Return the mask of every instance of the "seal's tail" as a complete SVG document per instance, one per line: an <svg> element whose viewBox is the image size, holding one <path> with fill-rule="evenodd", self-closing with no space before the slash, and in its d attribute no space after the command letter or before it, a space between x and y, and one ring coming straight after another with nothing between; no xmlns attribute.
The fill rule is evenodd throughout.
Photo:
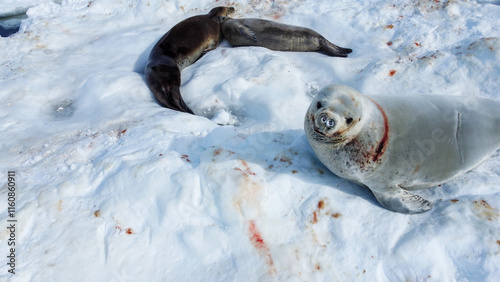
<svg viewBox="0 0 500 282"><path fill-rule="evenodd" d="M146 67L146 78L148 85L153 93L159 104L164 107L183 112L194 114L193 112L184 102L180 92L180 72L179 67L160 64L160 65Z"/></svg>
<svg viewBox="0 0 500 282"><path fill-rule="evenodd" d="M319 43L322 51L331 56L338 57L347 57L347 54L351 53L352 49L340 47L330 42L323 37L320 37Z"/></svg>

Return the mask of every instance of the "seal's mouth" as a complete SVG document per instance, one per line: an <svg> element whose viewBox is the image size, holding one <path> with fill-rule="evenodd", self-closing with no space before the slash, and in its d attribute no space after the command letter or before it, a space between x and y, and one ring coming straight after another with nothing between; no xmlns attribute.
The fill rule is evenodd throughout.
<svg viewBox="0 0 500 282"><path fill-rule="evenodd" d="M313 114L311 114L310 117L312 123L313 131L316 133L313 138L320 142L327 143L337 143L337 138L333 136L332 136L326 132L325 131L326 128L324 126L318 127L317 123L316 122L316 116Z"/></svg>
<svg viewBox="0 0 500 282"><path fill-rule="evenodd" d="M310 114L310 120L312 124L312 131L316 134L313 134L313 138L319 142L325 143L336 144L341 144L346 142L348 138L346 134L347 127L346 129L342 124L343 123L337 124L337 122L342 122L337 119L339 118L333 116L327 112L321 112L317 114Z"/></svg>

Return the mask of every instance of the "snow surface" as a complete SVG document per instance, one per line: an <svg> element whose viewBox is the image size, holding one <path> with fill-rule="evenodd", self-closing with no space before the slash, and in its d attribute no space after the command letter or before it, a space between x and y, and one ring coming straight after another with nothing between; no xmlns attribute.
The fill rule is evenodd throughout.
<svg viewBox="0 0 500 282"><path fill-rule="evenodd" d="M498 281L500 277L500 156L498 152L475 170L439 187L418 192L435 203L433 211L419 215L396 214L381 208L370 191L334 176L316 159L303 134L303 117L313 96L325 85L336 83L348 84L366 94L430 94L480 96L500 99L500 1L320 0L284 1L89 0L37 1L1 1L0 14L31 6L18 34L0 40L0 172L0 210L7 211L7 170L16 170L17 263L15 276L9 273L6 263L0 264L0 279L12 281L258 281ZM278 52L256 47L233 48L226 42L183 71L181 93L197 116L167 110L156 103L144 80L143 69L152 45L177 22L220 5L233 5L237 10L235 17L256 17L313 28L334 43L354 50L347 59L329 57L319 53ZM8 229L0 232L0 256L8 256ZM0 221L7 225L7 213L0 213Z"/></svg>

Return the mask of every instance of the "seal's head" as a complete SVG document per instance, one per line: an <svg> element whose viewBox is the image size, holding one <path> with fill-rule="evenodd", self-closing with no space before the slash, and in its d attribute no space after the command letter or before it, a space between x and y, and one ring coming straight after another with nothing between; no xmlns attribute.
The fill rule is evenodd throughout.
<svg viewBox="0 0 500 282"><path fill-rule="evenodd" d="M366 118L364 98L359 92L352 88L342 85L330 85L321 90L310 105L305 118L305 130L308 137L320 142L329 143L336 145L343 145L354 139L361 129L364 121L363 114Z"/></svg>
<svg viewBox="0 0 500 282"><path fill-rule="evenodd" d="M227 20L227 17L235 12L235 8L231 7L229 7L220 6L212 9L207 15L213 18L219 23L221 24Z"/></svg>

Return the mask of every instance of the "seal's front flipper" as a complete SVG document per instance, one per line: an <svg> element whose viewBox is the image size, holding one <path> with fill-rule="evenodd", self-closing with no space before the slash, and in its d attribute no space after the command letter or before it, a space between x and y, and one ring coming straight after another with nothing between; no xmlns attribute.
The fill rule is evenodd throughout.
<svg viewBox="0 0 500 282"><path fill-rule="evenodd" d="M249 27L245 25L240 25L237 30L238 30L239 33L250 40L254 41L252 42L257 42L257 38L253 30Z"/></svg>
<svg viewBox="0 0 500 282"><path fill-rule="evenodd" d="M338 57L347 57L347 54L351 53L352 49L340 47L330 42L323 37L321 36L319 40L319 43L322 51L331 56Z"/></svg>
<svg viewBox="0 0 500 282"><path fill-rule="evenodd" d="M380 204L385 208L392 211L401 213L406 214L416 214L425 212L430 210L433 206L432 202L429 201L417 195L411 193L398 187L393 187L382 190L383 192L371 190Z"/></svg>

